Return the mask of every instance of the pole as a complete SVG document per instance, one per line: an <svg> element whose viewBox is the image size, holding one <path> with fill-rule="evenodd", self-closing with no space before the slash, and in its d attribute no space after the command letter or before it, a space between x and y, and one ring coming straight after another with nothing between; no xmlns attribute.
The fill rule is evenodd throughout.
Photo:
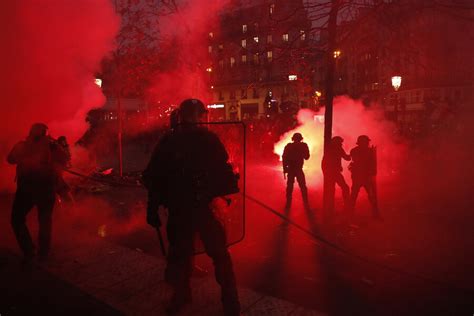
<svg viewBox="0 0 474 316"><path fill-rule="evenodd" d="M117 132L118 139L118 143L119 173L120 177L124 176L123 175L123 158L122 137L123 127L122 112L122 108L121 104L120 95L118 95L117 98L117 108L118 128L118 134Z"/></svg>
<svg viewBox="0 0 474 316"><path fill-rule="evenodd" d="M324 124L324 153L327 154L329 146L331 142L332 135L333 115L334 82L335 63L334 52L336 50L337 30L337 19L339 7L339 0L331 0L331 9L328 22L328 50L326 55L327 65L328 65L327 69L325 86L326 90L326 98ZM332 211L334 204L334 193L333 195L334 190L330 190L328 180L325 176L324 179L323 208L328 211Z"/></svg>

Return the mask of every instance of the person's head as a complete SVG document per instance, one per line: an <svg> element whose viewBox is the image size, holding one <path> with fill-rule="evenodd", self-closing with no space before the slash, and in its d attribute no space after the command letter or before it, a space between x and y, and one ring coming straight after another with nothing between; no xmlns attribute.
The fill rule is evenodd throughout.
<svg viewBox="0 0 474 316"><path fill-rule="evenodd" d="M204 121L208 112L203 102L197 99L186 99L180 104L179 109L179 119L180 123L198 123Z"/></svg>
<svg viewBox="0 0 474 316"><path fill-rule="evenodd" d="M331 140L331 144L334 146L341 147L344 141L344 139L342 137L338 136L334 136Z"/></svg>
<svg viewBox="0 0 474 316"><path fill-rule="evenodd" d="M368 147L370 142L370 138L366 135L360 135L357 139L357 145L363 147Z"/></svg>
<svg viewBox="0 0 474 316"><path fill-rule="evenodd" d="M301 133L294 133L292 137L292 139L294 142L298 142L297 143L302 141L303 139L303 137Z"/></svg>
<svg viewBox="0 0 474 316"><path fill-rule="evenodd" d="M29 138L35 141L37 141L42 138L46 136L47 136L48 128L46 124L42 123L34 123L30 129L29 134Z"/></svg>
<svg viewBox="0 0 474 316"><path fill-rule="evenodd" d="M64 146L68 146L67 140L65 136L59 136L57 140L60 145Z"/></svg>

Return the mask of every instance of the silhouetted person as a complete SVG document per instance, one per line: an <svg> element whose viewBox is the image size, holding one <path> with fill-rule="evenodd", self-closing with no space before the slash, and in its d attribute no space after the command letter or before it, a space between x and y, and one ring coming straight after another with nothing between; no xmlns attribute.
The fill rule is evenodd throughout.
<svg viewBox="0 0 474 316"><path fill-rule="evenodd" d="M357 146L351 150L350 154L352 159L352 161L349 167L352 174L351 206L351 211L353 214L359 191L363 187L366 191L372 207L373 216L376 218L380 218L377 202L375 177L377 172L376 157L376 150L374 146L369 147L370 141L369 137L365 135L360 135L357 140Z"/></svg>
<svg viewBox="0 0 474 316"><path fill-rule="evenodd" d="M303 169L304 160L308 160L310 158L310 154L308 146L306 143L302 142L303 138L300 133L295 133L292 137L293 142L289 143L285 146L282 158L284 175L287 175L286 202L285 208L288 210L291 206L295 177L300 188L305 208L309 208L308 197L305 176Z"/></svg>
<svg viewBox="0 0 474 316"><path fill-rule="evenodd" d="M58 175L57 192L59 196L61 201L69 204L74 202L71 192L71 188L64 179L63 175L64 173L64 169L71 167L71 155L69 145L65 136L61 136L57 138L57 143L61 148L64 154L63 160L58 161Z"/></svg>
<svg viewBox="0 0 474 316"><path fill-rule="evenodd" d="M46 259L50 249L52 222L52 213L55 202L56 188L58 177L56 164L65 159L65 155L60 146L47 135L47 126L41 123L37 123L32 126L27 139L16 144L9 154L7 159L9 163L17 165L17 189L12 208L12 213L11 222L16 238L23 253L25 262L30 262L33 258L35 254L35 248L33 242L26 224L26 216L35 205L38 209L39 231L39 255L41 260Z"/></svg>
<svg viewBox="0 0 474 316"><path fill-rule="evenodd" d="M220 171L227 165L228 155L223 145L217 136L205 128L196 124L205 118L207 111L201 101L194 99L182 101L179 110L179 125L162 137L155 149L148 166L143 175L144 182L150 192L147 220L150 225L157 227L161 225L157 211L158 206L162 205L169 210L167 233L170 244L166 277L175 290L166 313L173 314L178 313L184 305L191 301L190 277L191 275L194 238L198 233L207 253L214 261L216 281L221 285L222 301L226 315L240 315L240 307L231 258L227 249L225 232L223 226L216 218L210 207L210 203L223 192L212 183L220 176Z"/></svg>
<svg viewBox="0 0 474 316"><path fill-rule="evenodd" d="M329 147L323 157L322 164L322 169L327 186L328 193L327 206L329 210L334 210L334 204L335 186L336 184L341 188L343 197L345 210L350 209L350 191L342 173L343 167L342 169L341 158L347 161L351 161L351 156L346 153L342 146L344 139L339 136L332 137L332 139Z"/></svg>

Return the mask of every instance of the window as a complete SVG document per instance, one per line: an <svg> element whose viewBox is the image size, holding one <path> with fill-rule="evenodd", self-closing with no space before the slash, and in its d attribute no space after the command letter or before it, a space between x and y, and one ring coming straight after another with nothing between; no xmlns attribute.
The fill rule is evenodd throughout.
<svg viewBox="0 0 474 316"><path fill-rule="evenodd" d="M245 48L246 48L247 44L246 39L242 39L241 44L242 47Z"/></svg>
<svg viewBox="0 0 474 316"><path fill-rule="evenodd" d="M259 41L259 37L257 36L256 35L253 39L255 43L258 43Z"/></svg>
<svg viewBox="0 0 474 316"><path fill-rule="evenodd" d="M224 100L224 98L222 90L221 90L217 93L219 93L219 100Z"/></svg>
<svg viewBox="0 0 474 316"><path fill-rule="evenodd" d="M282 39L284 42L288 42L289 41L289 37L288 33L286 33L282 35Z"/></svg>
<svg viewBox="0 0 474 316"><path fill-rule="evenodd" d="M234 67L235 63L235 59L236 58L232 57L230 59L230 67Z"/></svg>
<svg viewBox="0 0 474 316"><path fill-rule="evenodd" d="M247 89L241 89L241 98L243 99L247 99Z"/></svg>
<svg viewBox="0 0 474 316"><path fill-rule="evenodd" d="M273 58L273 54L272 51L267 51L267 58L268 62L271 62Z"/></svg>
<svg viewBox="0 0 474 316"><path fill-rule="evenodd" d="M254 30L257 32L259 28L259 25L256 21L254 24Z"/></svg>
<svg viewBox="0 0 474 316"><path fill-rule="evenodd" d="M259 53L255 53L253 56L253 60L254 64L258 64L259 62Z"/></svg>
<svg viewBox="0 0 474 316"><path fill-rule="evenodd" d="M208 48L208 52L211 53L212 53L212 46L209 46Z"/></svg>
<svg viewBox="0 0 474 316"><path fill-rule="evenodd" d="M244 65L247 61L247 55L242 55L241 58L242 63L244 63Z"/></svg>
<svg viewBox="0 0 474 316"><path fill-rule="evenodd" d="M220 49L218 50L223 50L224 46L223 44L219 44L218 48Z"/></svg>
<svg viewBox="0 0 474 316"><path fill-rule="evenodd" d="M272 35L267 35L267 43L272 43Z"/></svg>
<svg viewBox="0 0 474 316"><path fill-rule="evenodd" d="M235 90L231 90L230 93L230 99L235 99L236 97L236 95Z"/></svg>
<svg viewBox="0 0 474 316"><path fill-rule="evenodd" d="M304 30L300 30L300 37L301 41L305 41L306 38L306 34Z"/></svg>
<svg viewBox="0 0 474 316"><path fill-rule="evenodd" d="M242 33L245 33L243 34L247 33L247 25L245 24L243 25L242 26Z"/></svg>
<svg viewBox="0 0 474 316"><path fill-rule="evenodd" d="M223 60L219 60L219 65L221 69L224 68L224 61Z"/></svg>
<svg viewBox="0 0 474 316"><path fill-rule="evenodd" d="M253 88L253 98L255 99L259 98L259 93L257 88Z"/></svg>
<svg viewBox="0 0 474 316"><path fill-rule="evenodd" d="M208 36L209 34L209 38L213 38L214 36L213 32L209 32Z"/></svg>
<svg viewBox="0 0 474 316"><path fill-rule="evenodd" d="M272 15L273 15L275 8L275 4L270 4L269 9L269 14Z"/></svg>

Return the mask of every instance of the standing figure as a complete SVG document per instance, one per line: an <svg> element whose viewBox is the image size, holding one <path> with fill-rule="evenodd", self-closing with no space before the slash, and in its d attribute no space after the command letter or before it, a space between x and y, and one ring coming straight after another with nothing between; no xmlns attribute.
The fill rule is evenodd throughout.
<svg viewBox="0 0 474 316"><path fill-rule="evenodd" d="M27 139L16 144L8 155L7 161L11 164L17 164L17 189L12 208L12 212L11 223L17 240L24 255L24 263L30 263L35 254L35 247L28 229L26 225L26 216L35 205L38 209L39 231L39 254L40 260L46 259L50 250L52 223L52 213L55 202L56 190L58 177L56 165L65 159L65 155L60 146L47 135L48 128L45 124L39 123L35 123L31 128Z"/></svg>
<svg viewBox="0 0 474 316"><path fill-rule="evenodd" d="M57 143L61 148L64 154L62 161L58 161L58 167L57 165L58 173L58 177L57 192L60 199L60 203L65 203L70 204L74 202L73 196L72 196L70 187L64 179L63 175L65 168L71 168L71 155L68 142L65 136L61 136L57 138Z"/></svg>
<svg viewBox="0 0 474 316"><path fill-rule="evenodd" d="M305 208L309 209L308 197L305 176L303 169L304 160L308 160L310 156L308 145L302 141L304 137L299 133L295 133L292 137L293 142L289 143L285 146L282 158L284 175L287 176L286 201L286 211L291 207L293 189L295 177L299 185Z"/></svg>
<svg viewBox="0 0 474 316"><path fill-rule="evenodd" d="M376 148L373 146L369 147L370 139L367 135L360 135L357 140L357 146L351 150L350 154L352 159L352 161L349 167L352 174L351 206L351 212L354 212L355 206L359 191L363 187L366 191L371 205L374 218L380 218L377 202L376 185L375 179L377 171L376 154Z"/></svg>
<svg viewBox="0 0 474 316"><path fill-rule="evenodd" d="M332 137L332 139L329 147L323 157L322 164L322 169L325 180L327 193L328 195L326 209L330 210L334 210L334 204L335 186L336 184L341 188L343 197L345 210L348 210L350 206L350 191L342 173L343 167L342 169L341 158L347 161L351 161L351 156L346 153L342 145L344 140L339 136Z"/></svg>
<svg viewBox="0 0 474 316"><path fill-rule="evenodd" d="M167 233L170 246L167 258L167 281L172 284L174 294L166 310L168 314L178 313L191 299L190 279L192 268L193 247L195 235L199 234L207 254L213 259L216 280L221 285L221 296L225 315L240 315L240 306L231 258L227 248L224 228L212 211L210 205L214 199L226 194L222 185L216 185L222 176L221 171L227 167L228 155L222 143L216 135L198 124L204 120L207 113L203 103L196 99L189 99L182 102L179 108L179 125L164 135L156 147L149 163L143 174L143 180L150 193L147 214L147 222L154 227L160 227L160 222L157 210L160 204L169 210Z"/></svg>

